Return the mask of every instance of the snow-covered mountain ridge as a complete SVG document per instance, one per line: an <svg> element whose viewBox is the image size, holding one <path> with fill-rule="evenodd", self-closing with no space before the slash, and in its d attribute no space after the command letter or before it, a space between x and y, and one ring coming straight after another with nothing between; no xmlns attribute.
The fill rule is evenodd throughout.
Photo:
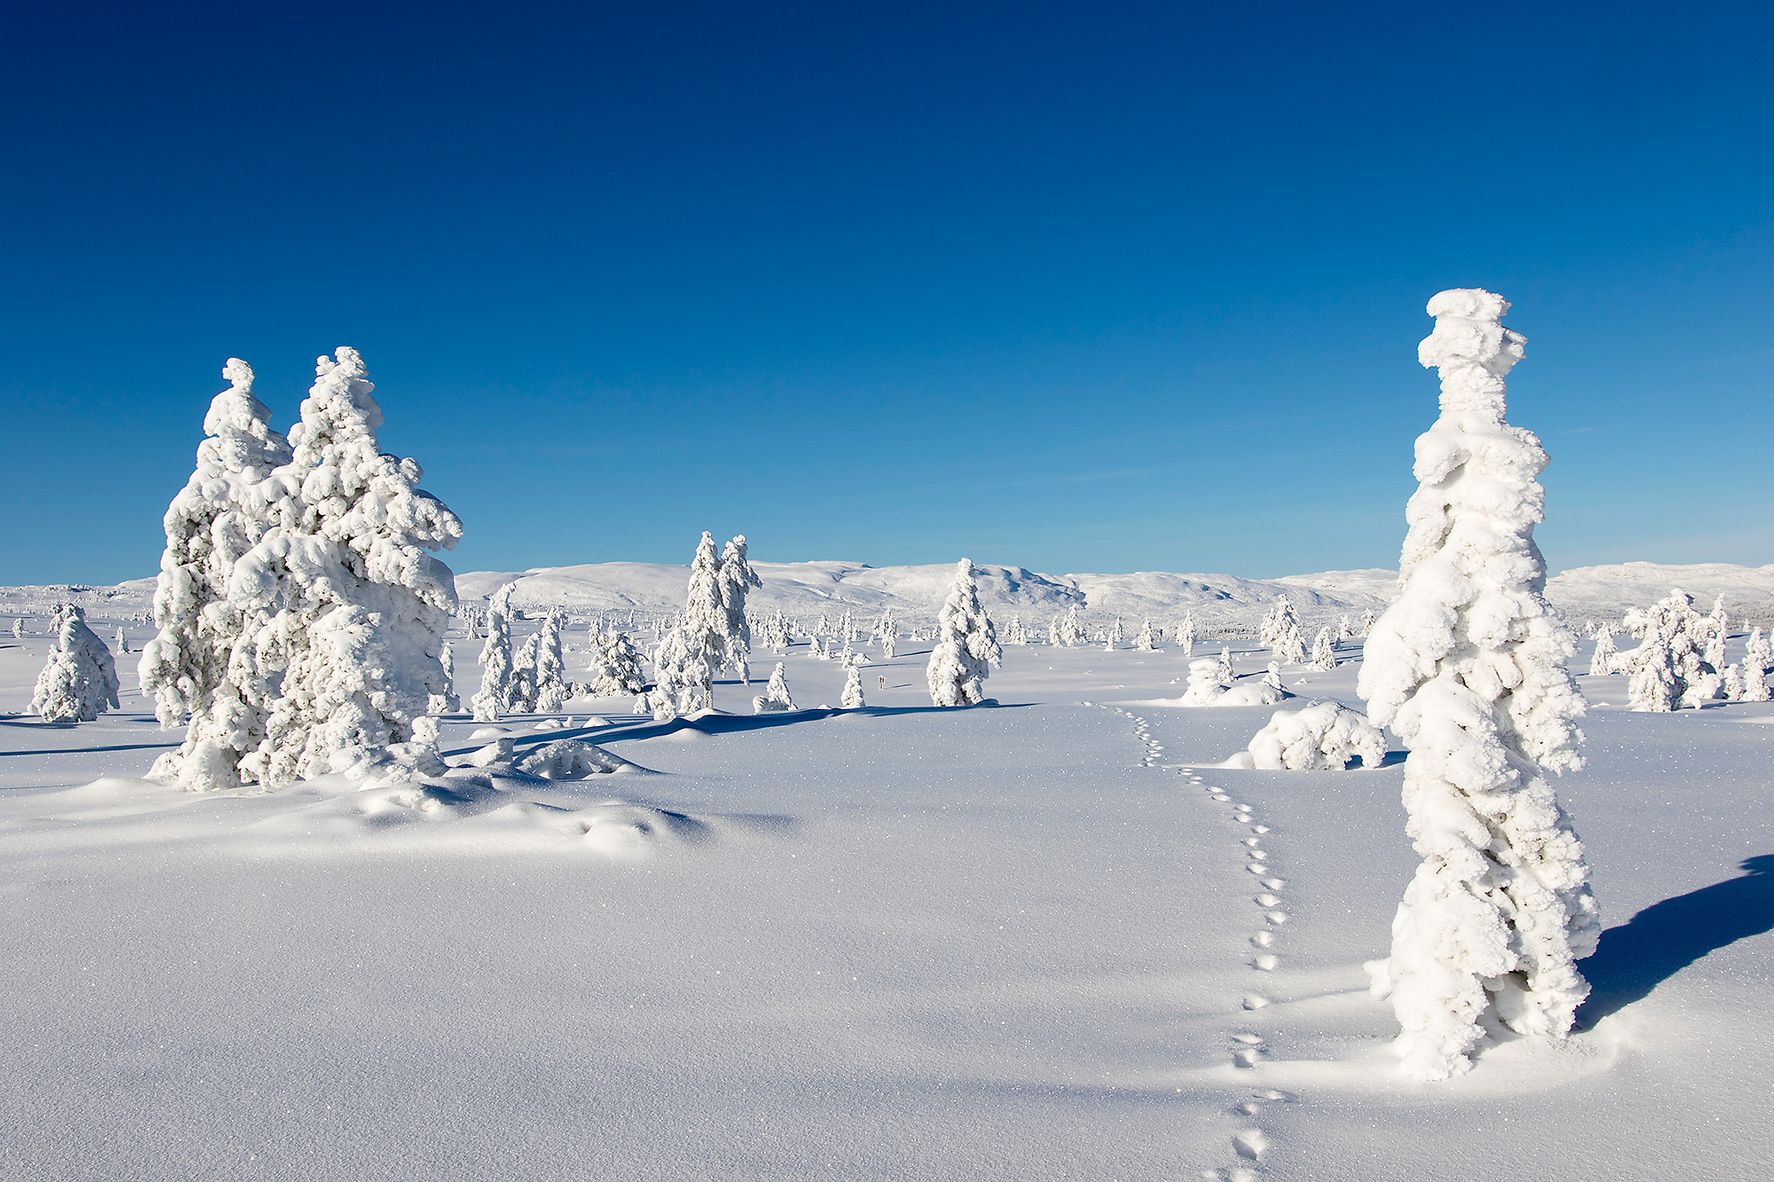
<svg viewBox="0 0 1774 1182"><path fill-rule="evenodd" d="M1047 574L1016 566L980 565L980 599L994 614L1020 612L1039 622L1076 604L1088 613L1135 618L1151 614L1162 622L1189 608L1201 622L1252 624L1277 597L1288 594L1308 619L1385 607L1397 576L1388 569L1332 571L1262 580L1212 573ZM1547 597L1577 623L1591 617L1614 618L1680 587L1706 606L1721 593L1733 618L1774 616L1774 565L1754 567L1715 563L1679 565L1632 562L1570 569L1549 580ZM750 599L755 608L801 615L850 610L866 615L888 608L909 621L933 617L953 574L952 563L877 567L855 562L816 561L795 563L753 563L765 584ZM463 603L481 602L503 583L515 580L514 603L521 609L559 605L574 613L667 612L681 608L688 567L671 564L612 562L504 572L471 571L456 576ZM104 619L147 612L155 581L138 578L112 587L48 586L0 587L0 613L37 614L70 598Z"/></svg>

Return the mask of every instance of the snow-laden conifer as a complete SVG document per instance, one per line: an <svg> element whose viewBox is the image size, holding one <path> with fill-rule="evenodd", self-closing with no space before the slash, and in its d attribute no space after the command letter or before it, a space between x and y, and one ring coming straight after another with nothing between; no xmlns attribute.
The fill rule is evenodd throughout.
<svg viewBox="0 0 1774 1182"><path fill-rule="evenodd" d="M1615 673L1615 662L1616 646L1612 630L1604 625L1596 634L1591 660L1590 673L1593 677Z"/></svg>
<svg viewBox="0 0 1774 1182"><path fill-rule="evenodd" d="M536 637L536 654L533 669L534 698L532 709L544 713L555 713L561 710L571 693L571 687L566 677L563 638L568 619L566 612L558 606L548 612Z"/></svg>
<svg viewBox="0 0 1774 1182"><path fill-rule="evenodd" d="M1175 634L1175 642L1184 658L1191 657L1198 638L1197 625L1192 610L1187 610L1178 625Z"/></svg>
<svg viewBox="0 0 1774 1182"><path fill-rule="evenodd" d="M1149 617L1144 617L1141 627L1135 638L1133 647L1138 651L1154 651L1156 647L1156 637L1153 624Z"/></svg>
<svg viewBox="0 0 1774 1182"><path fill-rule="evenodd" d="M1275 660L1283 664L1304 664L1308 655L1299 619L1290 599L1283 595L1275 604L1271 619L1265 621L1267 634L1266 644Z"/></svg>
<svg viewBox="0 0 1774 1182"><path fill-rule="evenodd" d="M443 673L443 689L433 702L432 714L453 713L461 709L460 700L455 687L455 666L453 646L447 639L443 644L440 653L440 662Z"/></svg>
<svg viewBox="0 0 1774 1182"><path fill-rule="evenodd" d="M771 712L791 711L796 708L791 693L787 684L784 665L780 662L775 665L764 694L754 697L753 702L754 712L759 714Z"/></svg>
<svg viewBox="0 0 1774 1182"><path fill-rule="evenodd" d="M1230 687L1235 683L1236 677L1228 646L1223 646L1218 658L1215 675L1217 683L1223 687Z"/></svg>
<svg viewBox="0 0 1774 1182"><path fill-rule="evenodd" d="M491 597L485 617L486 635L480 658L482 673L481 684L470 703L474 721L495 722L504 710L511 692L515 669L510 628L511 598L516 583L506 583L497 589Z"/></svg>
<svg viewBox="0 0 1774 1182"><path fill-rule="evenodd" d="M1760 628L1754 628L1746 642L1741 674L1743 685L1741 701L1758 702L1768 701L1774 693L1766 682L1770 664L1774 664L1774 647Z"/></svg>
<svg viewBox="0 0 1774 1182"><path fill-rule="evenodd" d="M862 709L865 703L859 665L853 662L847 666L845 684L842 691L840 706L844 709Z"/></svg>
<svg viewBox="0 0 1774 1182"><path fill-rule="evenodd" d="M334 358L318 358L315 381L290 434L293 457L272 476L282 492L275 509L280 519L233 571L229 597L263 622L253 631L252 648L260 660L256 688L270 704L263 743L242 762L243 777L274 783L354 766L412 739L415 720L425 717L431 698L444 688L440 653L445 629L457 606L453 574L431 551L452 548L462 535L456 515L420 487L418 463L381 453L375 434L383 419L358 352L343 346Z"/></svg>
<svg viewBox="0 0 1774 1182"><path fill-rule="evenodd" d="M1083 643L1083 630L1078 605L1071 604L1058 622L1056 644L1066 647L1076 647Z"/></svg>
<svg viewBox="0 0 1774 1182"><path fill-rule="evenodd" d="M1310 668L1319 671L1333 671L1337 666L1337 661L1331 640L1329 628L1321 627L1315 638L1310 658Z"/></svg>
<svg viewBox="0 0 1774 1182"><path fill-rule="evenodd" d="M112 655L100 637L87 625L82 607L65 603L56 609L51 622L53 641L44 665L36 682L30 710L48 723L93 722L102 712L119 708L119 684Z"/></svg>
<svg viewBox="0 0 1774 1182"><path fill-rule="evenodd" d="M745 535L736 535L727 542L720 557L718 574L721 598L725 614L725 640L724 664L734 670L743 684L749 684L749 662L752 640L746 609L747 591L762 586L762 581L749 563Z"/></svg>
<svg viewBox="0 0 1774 1182"><path fill-rule="evenodd" d="M955 582L938 615L938 638L927 666L927 680L934 705L955 706L976 704L984 699L983 685L992 667L1001 661L1002 653L992 624L979 600L974 580L975 569L970 559L964 559L957 565Z"/></svg>
<svg viewBox="0 0 1774 1182"><path fill-rule="evenodd" d="M262 692L255 692L254 663L248 650L234 660L250 623L244 608L230 596L231 573L273 524L269 476L291 458L287 439L269 426L270 410L253 395L253 371L243 360L230 358L221 373L230 385L211 400L193 474L168 507L163 519L166 541L154 594L153 617L157 633L144 647L138 670L142 692L151 696L162 728L187 727L181 747L159 757L149 775L201 791L238 786L242 759L262 743L268 709Z"/></svg>
<svg viewBox="0 0 1774 1182"><path fill-rule="evenodd" d="M641 667L643 655L627 633L607 626L597 637L594 653L593 676L589 691L595 697L635 695L642 692L646 686Z"/></svg>
<svg viewBox="0 0 1774 1182"><path fill-rule="evenodd" d="M1545 564L1531 534L1543 516L1543 492L1537 478L1547 459L1536 437L1505 422L1505 375L1523 354L1523 338L1499 324L1508 303L1487 291L1440 292L1427 305L1436 327L1419 348L1421 364L1441 370L1441 417L1416 443L1418 490L1409 501L1398 597L1371 630L1359 684L1376 724L1391 727L1409 749L1403 791L1412 843L1423 860L1394 919L1391 958L1371 965L1376 992L1390 997L1403 1030L1396 1046L1409 1073L1432 1080L1464 1071L1478 1045L1504 1027L1527 1036L1563 1039L1588 988L1575 964L1595 947L1599 923L1581 847L1546 777L1580 767L1578 720L1585 706L1565 665L1573 646L1544 601Z"/></svg>

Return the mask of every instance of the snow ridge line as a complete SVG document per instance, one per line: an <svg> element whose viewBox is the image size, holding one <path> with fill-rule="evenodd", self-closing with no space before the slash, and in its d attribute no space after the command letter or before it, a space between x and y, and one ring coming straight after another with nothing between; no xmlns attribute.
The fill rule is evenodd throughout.
<svg viewBox="0 0 1774 1182"><path fill-rule="evenodd" d="M1240 840L1246 871L1253 875L1260 890L1251 898L1261 914L1262 925L1247 938L1251 949L1248 965L1251 972L1270 973L1278 967L1277 940L1289 918L1282 895L1288 881L1279 875L1262 843L1271 828L1258 819L1252 806L1233 799L1222 787L1209 784L1190 766L1160 762L1165 749L1153 736L1147 719L1121 707L1109 705L1103 707L1131 722L1134 734L1145 747L1139 766L1174 772L1204 791L1214 803L1230 805L1233 819L1249 833ZM1201 1172L1205 1182L1259 1182L1262 1164L1274 1143L1256 1120L1265 1104L1293 1102L1293 1094L1273 1088L1253 1087L1229 1110L1239 1125L1229 1140L1238 1165ZM1234 1023L1228 1033L1231 1064L1237 1070L1259 1071L1269 1049L1266 1036L1251 1027L1249 1016L1269 1005L1269 998L1262 991L1252 991L1241 998L1240 1009L1246 1017Z"/></svg>

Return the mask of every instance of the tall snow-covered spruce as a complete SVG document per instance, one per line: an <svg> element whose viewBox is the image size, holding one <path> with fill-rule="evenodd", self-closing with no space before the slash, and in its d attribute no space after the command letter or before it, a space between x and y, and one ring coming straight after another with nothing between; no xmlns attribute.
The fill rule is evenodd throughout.
<svg viewBox="0 0 1774 1182"><path fill-rule="evenodd" d="M413 738L413 725L446 688L440 655L445 629L457 606L453 572L431 552L453 547L463 534L460 519L420 487L417 462L381 453L375 436L383 416L358 351L342 346L334 357L317 358L315 380L290 436L293 457L271 476L278 489L275 524L232 571L229 596L256 624L247 639L257 665L253 693L269 706L264 741L242 761L242 778L273 784L348 769Z"/></svg>
<svg viewBox="0 0 1774 1182"><path fill-rule="evenodd" d="M1376 723L1390 726L1409 749L1402 791L1413 845L1423 860L1395 916L1390 959L1370 965L1377 994L1390 997L1403 1030L1396 1048L1408 1073L1428 1080L1468 1070L1473 1052L1503 1027L1526 1036L1563 1039L1588 988L1575 963L1595 947L1599 924L1582 847L1557 802L1547 776L1579 768L1583 701L1565 665L1574 648L1544 601L1545 564L1531 534L1543 517L1543 491L1537 479L1547 460L1536 436L1505 421L1505 376L1524 353L1524 338L1500 324L1508 302L1485 290L1463 289L1440 292L1427 305L1436 327L1418 348L1421 364L1440 370L1441 418L1417 440L1415 472L1421 486L1409 501L1398 598L1372 628L1358 685Z"/></svg>
<svg viewBox="0 0 1774 1182"><path fill-rule="evenodd" d="M989 676L990 668L1001 661L1002 653L992 624L979 600L974 580L975 570L970 559L962 559L957 566L955 582L938 615L938 639L927 666L927 679L933 703L938 706L975 705L984 699L983 683Z"/></svg>
<svg viewBox="0 0 1774 1182"><path fill-rule="evenodd" d="M250 623L242 605L230 597L230 573L272 525L268 477L291 458L289 442L269 425L270 411L252 392L254 373L244 360L230 358L221 372L229 387L213 397L204 421L205 439L198 445L195 470L164 514L165 544L152 607L157 633L144 647L138 670L142 692L152 695L160 725L167 730L186 724L183 743L157 760L150 775L197 790L211 790L239 786L241 760L263 742L268 707L251 689L252 661L233 657Z"/></svg>

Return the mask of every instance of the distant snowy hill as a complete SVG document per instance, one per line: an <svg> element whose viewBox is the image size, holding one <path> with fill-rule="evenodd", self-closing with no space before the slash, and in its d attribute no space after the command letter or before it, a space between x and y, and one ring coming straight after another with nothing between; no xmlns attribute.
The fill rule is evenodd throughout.
<svg viewBox="0 0 1774 1182"><path fill-rule="evenodd" d="M1386 606L1397 576L1386 569L1335 571L1259 580L1212 573L1045 574L1014 566L981 565L979 583L982 602L997 616L1019 611L1038 625L1074 604L1093 616L1154 617L1163 624L1190 608L1202 623L1250 626L1282 594L1291 596L1308 622ZM1750 567L1725 564L1666 565L1638 562L1571 569L1549 580L1548 597L1575 622L1618 616L1679 586L1706 607L1721 593L1734 620L1774 617L1774 566ZM754 563L765 584L752 598L754 606L800 616L849 610L868 617L888 607L908 622L932 618L953 577L953 564L876 567L854 562L820 561L800 563ZM483 602L501 583L517 581L513 600L521 610L560 605L577 614L672 612L682 606L687 568L679 565L615 562L507 572L465 572L456 578L463 603ZM39 614L70 598L100 618L118 618L149 611L154 581L142 578L111 587L52 586L0 587L0 614Z"/></svg>

